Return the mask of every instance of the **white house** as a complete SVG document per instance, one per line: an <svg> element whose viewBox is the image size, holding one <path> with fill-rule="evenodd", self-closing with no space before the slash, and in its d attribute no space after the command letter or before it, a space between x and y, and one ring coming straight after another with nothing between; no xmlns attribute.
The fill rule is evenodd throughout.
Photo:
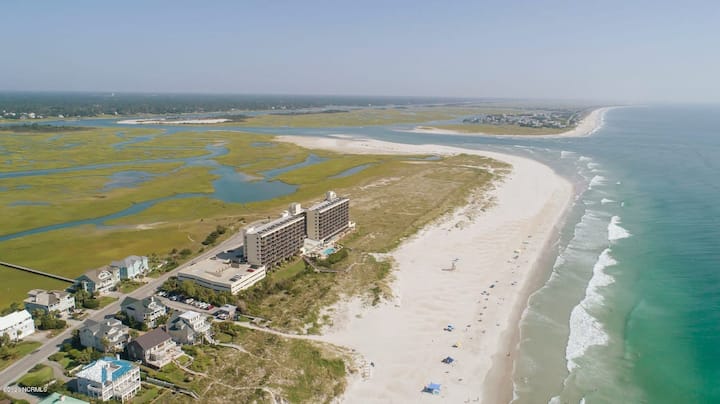
<svg viewBox="0 0 720 404"><path fill-rule="evenodd" d="M201 344L204 338L209 339L211 332L211 325L207 320L206 316L194 311L186 311L172 319L168 328L168 332L177 343L188 345Z"/></svg>
<svg viewBox="0 0 720 404"><path fill-rule="evenodd" d="M105 357L85 366L76 374L77 378L77 382L78 392L94 399L102 401L107 401L114 399L123 402L127 401L134 397L141 388L140 372L139 368L132 363L127 361L109 357Z"/></svg>
<svg viewBox="0 0 720 404"><path fill-rule="evenodd" d="M35 329L34 322L30 314L27 310L23 310L14 312L0 318L0 335L6 334L13 340L18 340L34 333Z"/></svg>
<svg viewBox="0 0 720 404"><path fill-rule="evenodd" d="M75 299L70 293L63 291L48 291L40 289L34 289L28 292L28 297L24 301L25 308L30 312L39 309L49 313L55 311L62 313L68 312L75 307Z"/></svg>

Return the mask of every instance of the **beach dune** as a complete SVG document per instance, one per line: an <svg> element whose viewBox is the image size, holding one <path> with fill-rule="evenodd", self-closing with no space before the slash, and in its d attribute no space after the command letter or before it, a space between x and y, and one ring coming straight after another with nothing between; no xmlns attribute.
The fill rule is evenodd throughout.
<svg viewBox="0 0 720 404"><path fill-rule="evenodd" d="M535 290L546 275L537 271L537 262L556 239L558 227L572 201L573 189L571 184L544 165L521 157L432 145L404 145L372 140L337 138L283 137L279 139L312 148L330 149L347 153L432 154L476 153L513 164L512 172L491 192L495 203L483 212L473 202L422 230L391 253L395 266L392 299L375 307L364 306L358 298L338 304L333 325L320 339L353 349L365 359L362 374L355 375L341 401L349 403L430 401L438 398L420 391L430 382L441 383L440 396L447 402L509 402L512 397L511 375L513 355L517 341L518 323L530 293ZM440 361L450 355L455 363L445 364ZM456 269L450 272L454 260Z"/></svg>

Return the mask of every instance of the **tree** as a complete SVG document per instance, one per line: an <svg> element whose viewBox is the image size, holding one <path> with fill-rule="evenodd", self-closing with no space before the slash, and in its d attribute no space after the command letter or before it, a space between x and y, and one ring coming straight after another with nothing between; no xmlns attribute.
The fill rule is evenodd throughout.
<svg viewBox="0 0 720 404"><path fill-rule="evenodd" d="M181 286L182 293L189 296L195 296L196 292L196 290L194 282L188 280L183 280Z"/></svg>
<svg viewBox="0 0 720 404"><path fill-rule="evenodd" d="M0 347L5 347L9 345L11 341L11 337L6 333L3 333L1 337L0 335Z"/></svg>
<svg viewBox="0 0 720 404"><path fill-rule="evenodd" d="M83 302L83 307L87 308L88 309L95 309L99 308L100 304L99 300L94 298L89 298Z"/></svg>
<svg viewBox="0 0 720 404"><path fill-rule="evenodd" d="M110 341L105 337L104 336L101 340L101 344L105 352L108 352L115 351L115 347L111 347L110 345Z"/></svg>

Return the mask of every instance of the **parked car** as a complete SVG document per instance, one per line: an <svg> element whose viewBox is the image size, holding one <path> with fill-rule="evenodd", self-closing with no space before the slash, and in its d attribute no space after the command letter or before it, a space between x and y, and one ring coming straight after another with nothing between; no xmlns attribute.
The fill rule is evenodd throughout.
<svg viewBox="0 0 720 404"><path fill-rule="evenodd" d="M185 299L184 303L187 304L193 304L194 300L193 298L188 298L186 299Z"/></svg>

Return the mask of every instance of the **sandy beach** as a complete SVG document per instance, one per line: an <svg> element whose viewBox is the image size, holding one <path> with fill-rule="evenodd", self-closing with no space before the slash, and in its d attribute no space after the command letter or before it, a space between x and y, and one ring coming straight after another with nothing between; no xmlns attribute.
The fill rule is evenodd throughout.
<svg viewBox="0 0 720 404"><path fill-rule="evenodd" d="M345 137L325 138L293 137L284 136L278 139L311 148L334 150L346 153L432 154L476 153L513 164L513 170L492 192L495 204L483 212L473 202L422 230L391 253L396 263L393 284L394 298L376 307L365 307L359 299L342 302L336 308L333 326L325 331L322 340L354 349L368 364L360 374L353 377L341 401L349 403L384 402L423 402L428 401L501 403L512 399L511 374L514 351L517 343L518 323L529 297L546 275L537 270L537 264L552 247L565 212L573 200L573 186L548 167L529 159L496 153L432 145L407 145ZM442 385L440 397L420 392L431 381ZM452 365L440 362L449 355L456 361ZM449 271L455 258L457 262L455 271ZM443 330L452 324L454 331Z"/></svg>
<svg viewBox="0 0 720 404"><path fill-rule="evenodd" d="M405 132L425 134L465 135L475 136L508 137L522 137L545 138L578 137L583 137L590 136L602 127L605 113L615 107L602 107L594 110L587 116L574 128L570 130L556 134L534 135L504 135L481 133L464 132L453 130L421 126L416 127L410 130L398 130Z"/></svg>

